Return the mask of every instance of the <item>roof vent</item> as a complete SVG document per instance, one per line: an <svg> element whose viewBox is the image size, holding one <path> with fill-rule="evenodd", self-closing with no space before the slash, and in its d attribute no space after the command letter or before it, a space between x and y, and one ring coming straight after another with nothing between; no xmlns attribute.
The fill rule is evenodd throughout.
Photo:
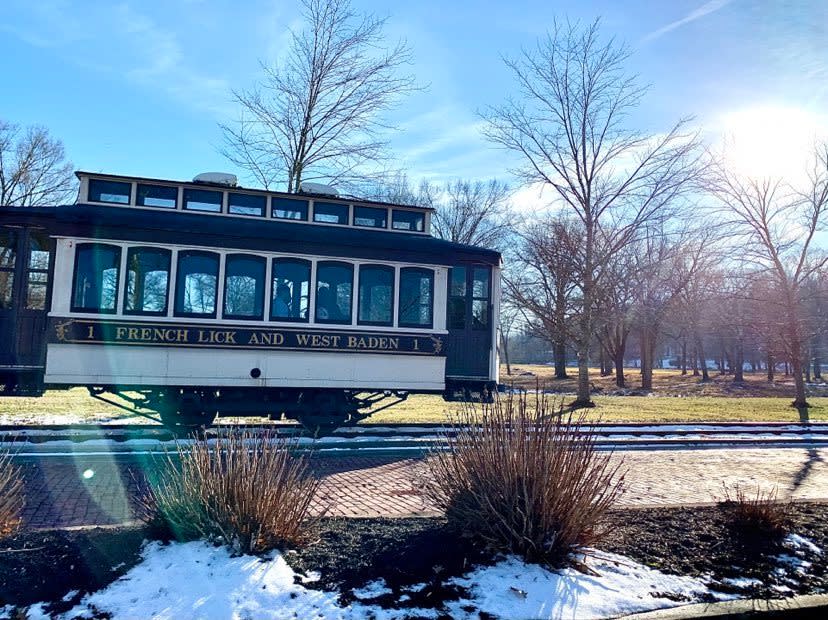
<svg viewBox="0 0 828 620"><path fill-rule="evenodd" d="M340 194L338 192L334 187L327 185L318 183L304 182L300 186L300 192L304 193L336 197Z"/></svg>
<svg viewBox="0 0 828 620"><path fill-rule="evenodd" d="M231 187L236 187L238 184L237 176L233 174L220 172L207 172L196 175L193 179L193 183L220 185Z"/></svg>

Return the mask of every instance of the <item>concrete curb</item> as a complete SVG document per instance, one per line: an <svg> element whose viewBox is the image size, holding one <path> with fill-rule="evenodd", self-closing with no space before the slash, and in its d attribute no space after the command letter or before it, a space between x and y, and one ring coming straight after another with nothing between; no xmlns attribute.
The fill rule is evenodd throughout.
<svg viewBox="0 0 828 620"><path fill-rule="evenodd" d="M813 610L824 607L828 608L828 594L818 594L816 595L804 595L781 599L741 599L712 603L693 604L622 616L626 620L682 620L696 618L750 617L773 613L781 613ZM828 609L826 615L821 617L828 617ZM805 617L803 614L797 617Z"/></svg>

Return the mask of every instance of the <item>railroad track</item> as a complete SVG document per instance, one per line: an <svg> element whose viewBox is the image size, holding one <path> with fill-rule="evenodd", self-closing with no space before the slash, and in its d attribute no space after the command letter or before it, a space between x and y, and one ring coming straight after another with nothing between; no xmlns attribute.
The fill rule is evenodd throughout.
<svg viewBox="0 0 828 620"><path fill-rule="evenodd" d="M805 448L828 447L828 423L795 424L777 423L709 423L670 425L644 424L602 424L588 426L596 431L596 445L602 449L628 450L641 449L686 449L756 447L793 447ZM169 449L177 439L173 433L161 425L110 424L100 426L80 425L0 426L0 445L13 451L17 456L128 453L150 453ZM370 424L343 428L326 437L315 439L297 425L273 423L244 426L256 434L271 431L276 437L293 440L298 450L311 450L329 455L376 454L422 454L441 445L453 431L440 424ZM205 432L209 440L240 426L231 424L221 424Z"/></svg>

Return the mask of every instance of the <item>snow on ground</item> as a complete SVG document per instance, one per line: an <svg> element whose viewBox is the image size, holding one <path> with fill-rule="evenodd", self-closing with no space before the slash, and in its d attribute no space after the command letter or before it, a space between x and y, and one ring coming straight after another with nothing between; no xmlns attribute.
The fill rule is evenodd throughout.
<svg viewBox="0 0 828 620"><path fill-rule="evenodd" d="M572 569L550 572L537 565L529 565L516 558L510 558L491 567L479 568L464 578L455 578L452 582L468 589L471 595L470 599L450 603L450 614L454 617L462 617L464 607L469 605L500 618L603 618L678 605L677 599L695 603L704 596L716 595L719 599L726 596L711 592L702 580L689 577L668 575L636 563L622 556L602 552L586 563L597 575L589 576Z"/></svg>
<svg viewBox="0 0 828 620"><path fill-rule="evenodd" d="M201 542L164 544L153 542L144 547L142 562L104 590L85 596L64 618L108 616L116 620L137 618L174 619L205 618L272 619L307 618L352 620L370 618L385 620L410 617L433 618L447 613L454 618L478 618L481 611L498 618L599 618L677 605L713 595L703 581L693 578L667 575L638 564L622 556L602 553L584 561L594 574L588 575L572 569L550 571L509 556L493 566L477 568L464 577L450 579L451 583L467 590L466 597L438 610L404 607L411 594L425 587L421 583L408 587L396 600L402 607L384 608L375 603L381 595L386 602L391 591L381 579L353 591L359 600L349 605L340 604L338 592L309 589L278 552L264 558L246 556L232 557L228 550ZM30 617L40 617L49 608L42 603L29 607Z"/></svg>

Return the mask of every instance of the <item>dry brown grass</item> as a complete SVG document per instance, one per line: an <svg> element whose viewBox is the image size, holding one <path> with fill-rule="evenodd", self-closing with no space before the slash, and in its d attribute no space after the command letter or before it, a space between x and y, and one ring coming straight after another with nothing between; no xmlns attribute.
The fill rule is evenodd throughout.
<svg viewBox="0 0 828 620"><path fill-rule="evenodd" d="M182 540L204 539L229 546L239 553L259 553L272 549L305 543L315 520L310 517L310 507L320 483L310 474L306 458L291 453L289 444L267 432L263 435L241 429L210 441L197 439L190 445L181 444L163 457L158 476L152 481L143 502L149 520L163 527L176 538Z"/></svg>
<svg viewBox="0 0 828 620"><path fill-rule="evenodd" d="M755 493L749 493L739 485L731 487L724 485L724 498L720 505L726 512L728 519L728 525L732 533L741 546L751 551L761 551L777 546L790 531L792 524L790 516L791 501L779 501L776 489L764 490L758 486Z"/></svg>
<svg viewBox="0 0 828 620"><path fill-rule="evenodd" d="M8 452L0 452L0 538L12 535L19 531L22 523L21 514L25 503L23 493L23 480L20 468L12 463L11 456Z"/></svg>
<svg viewBox="0 0 828 620"><path fill-rule="evenodd" d="M595 544L604 536L608 521L602 520L622 490L623 478L619 471L620 464L612 465L609 452L597 452L594 436L582 428L583 419L565 415L545 398L530 402L526 397L510 396L478 411L472 406L465 407L452 421L446 436L447 449L433 453L427 461L434 481L426 486L427 494L444 511L451 525L464 535L474 538L493 551L517 554L530 561L556 566L564 565L573 553Z"/></svg>

